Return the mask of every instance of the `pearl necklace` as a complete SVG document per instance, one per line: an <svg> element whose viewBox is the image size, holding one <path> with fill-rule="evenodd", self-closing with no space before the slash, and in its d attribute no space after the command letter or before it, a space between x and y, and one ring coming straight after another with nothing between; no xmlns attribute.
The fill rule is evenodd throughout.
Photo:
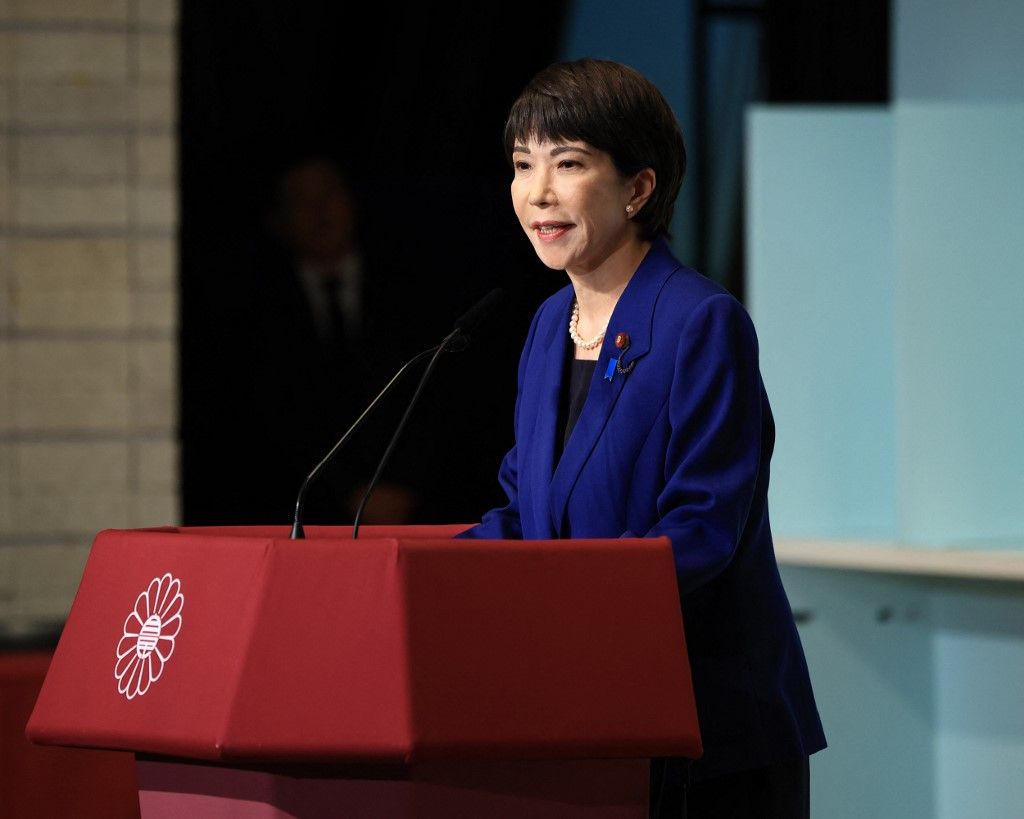
<svg viewBox="0 0 1024 819"><path fill-rule="evenodd" d="M578 301L574 300L572 313L569 324L569 334L571 339L577 347L586 350L592 349L601 344L605 336L607 329L607 325L593 338L589 340L585 340L580 337L578 333L579 309Z"/></svg>

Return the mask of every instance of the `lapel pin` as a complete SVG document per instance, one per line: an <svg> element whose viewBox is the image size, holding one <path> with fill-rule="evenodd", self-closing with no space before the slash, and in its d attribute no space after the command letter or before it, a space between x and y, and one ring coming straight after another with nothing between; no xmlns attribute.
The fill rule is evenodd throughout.
<svg viewBox="0 0 1024 819"><path fill-rule="evenodd" d="M626 375L632 370L635 360L624 367L622 364L623 357L630 347L630 338L628 333L624 332L619 332L615 335L614 342L615 347L620 351L618 357L610 359L604 376L604 380L611 381L616 373Z"/></svg>

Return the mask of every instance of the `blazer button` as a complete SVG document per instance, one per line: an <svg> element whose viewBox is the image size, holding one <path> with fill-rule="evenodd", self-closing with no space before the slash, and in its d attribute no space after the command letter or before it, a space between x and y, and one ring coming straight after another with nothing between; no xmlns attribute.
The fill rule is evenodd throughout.
<svg viewBox="0 0 1024 819"><path fill-rule="evenodd" d="M620 350L628 347L630 342L628 333L624 332L620 332L615 335L614 341L615 347Z"/></svg>

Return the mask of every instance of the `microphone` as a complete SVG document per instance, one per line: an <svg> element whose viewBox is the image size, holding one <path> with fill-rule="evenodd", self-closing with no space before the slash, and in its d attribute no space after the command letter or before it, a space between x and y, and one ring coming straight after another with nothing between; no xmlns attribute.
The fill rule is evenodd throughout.
<svg viewBox="0 0 1024 819"><path fill-rule="evenodd" d="M467 311L454 323L453 328L456 334L447 348L451 351L460 352L466 349L472 338L472 334L485 318L489 315L504 296L504 290L500 288L494 288Z"/></svg>
<svg viewBox="0 0 1024 819"><path fill-rule="evenodd" d="M479 301L456 321L453 330L437 345L421 352L404 364L364 410L326 455L312 470L302 483L296 501L291 539L301 539L305 537L302 523L306 496L311 486L339 451L408 370L428 356L432 357L394 434L362 498L355 517L353 538L358 537L359 521L369 497L376 485L419 396L441 353L448 351L455 352L464 350L470 341L471 333L494 308L504 295L504 291L497 287Z"/></svg>
<svg viewBox="0 0 1024 819"><path fill-rule="evenodd" d="M357 539L362 515L366 505L393 451L420 396L442 353L446 351L463 351L471 341L471 334L504 297L504 289L494 288L456 321L453 330L440 344L424 371L409 404L398 425L358 506L353 525L353 539Z"/></svg>
<svg viewBox="0 0 1024 819"><path fill-rule="evenodd" d="M479 325L494 309L504 296L504 290L496 287L487 294L456 321L452 327L456 330L461 331L468 339L472 334Z"/></svg>

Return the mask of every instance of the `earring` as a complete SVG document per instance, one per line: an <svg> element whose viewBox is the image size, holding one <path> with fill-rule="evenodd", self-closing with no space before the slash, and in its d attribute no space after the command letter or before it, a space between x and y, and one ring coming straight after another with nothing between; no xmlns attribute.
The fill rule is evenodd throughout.
<svg viewBox="0 0 1024 819"><path fill-rule="evenodd" d="M625 208L627 214L632 214L633 210L633 206L628 204Z"/></svg>

